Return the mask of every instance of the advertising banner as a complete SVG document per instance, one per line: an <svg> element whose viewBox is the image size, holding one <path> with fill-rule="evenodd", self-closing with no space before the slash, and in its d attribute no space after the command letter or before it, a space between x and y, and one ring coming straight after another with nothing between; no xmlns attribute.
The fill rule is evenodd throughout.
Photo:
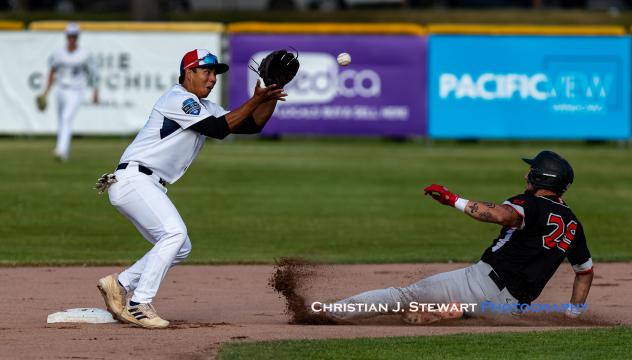
<svg viewBox="0 0 632 360"><path fill-rule="evenodd" d="M88 88L84 93L84 99L74 119L74 132L81 134L128 134L136 132L144 125L154 104L161 95L177 82L180 62L185 52L197 48L205 48L218 55L220 51L220 33L118 32L83 32L79 38L79 47L89 50L96 64L101 103L94 105L91 101L92 90ZM65 38L62 32L30 32L0 32L0 66L3 70L0 74L0 134L55 134L57 127L55 87L48 98L49 102L46 112L38 112L34 98L45 89L49 69L48 58L55 51L65 45ZM221 75L219 81L209 98L217 103L221 93Z"/></svg>
<svg viewBox="0 0 632 360"><path fill-rule="evenodd" d="M425 134L426 124L426 38L421 36L399 35L291 35L231 34L230 39L231 68L229 72L231 108L238 106L251 97L258 75L247 68L249 64L256 66L268 52L278 49L297 48L301 65L297 77L285 87L288 94L287 102L279 102L273 117L262 132L269 135L290 134L317 135L330 135L417 136ZM352 61L349 66L339 66L336 60L337 55L345 51L351 55Z"/></svg>
<svg viewBox="0 0 632 360"><path fill-rule="evenodd" d="M630 37L601 37L483 36L447 36L439 35L430 37L429 54L429 136L436 138L560 139L624 139L630 137Z"/></svg>

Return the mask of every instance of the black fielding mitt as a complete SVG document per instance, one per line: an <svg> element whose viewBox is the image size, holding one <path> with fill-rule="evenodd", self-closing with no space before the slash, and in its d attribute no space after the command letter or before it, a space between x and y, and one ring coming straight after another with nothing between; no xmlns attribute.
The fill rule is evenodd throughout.
<svg viewBox="0 0 632 360"><path fill-rule="evenodd" d="M299 70L300 64L298 60L298 51L296 56L284 49L280 49L269 54L262 60L257 69L250 65L250 69L257 73L263 80L265 85L268 86L275 84L283 87L293 79Z"/></svg>

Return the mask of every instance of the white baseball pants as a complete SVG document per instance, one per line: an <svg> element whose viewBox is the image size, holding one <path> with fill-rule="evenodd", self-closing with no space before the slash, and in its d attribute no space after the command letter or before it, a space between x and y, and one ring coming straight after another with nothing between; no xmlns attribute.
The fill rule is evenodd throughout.
<svg viewBox="0 0 632 360"><path fill-rule="evenodd" d="M59 88L56 90L56 94L58 117L58 121L57 142L55 150L55 154L64 160L68 159L70 150L70 145L72 134L72 125L73 119L81 103L83 95L83 89L63 88Z"/></svg>
<svg viewBox="0 0 632 360"><path fill-rule="evenodd" d="M431 276L406 287L381 289L364 292L336 302L336 304L376 304L374 305L385 304L387 309L405 309L411 302L441 304L458 303L475 303L479 304L485 301L497 304L519 304L518 300L511 295L506 288L501 291L489 276L492 269L489 264L480 261L474 265L464 268ZM329 313L339 319L350 321L368 318L382 314L376 311L335 312ZM479 316L485 315L480 312L482 306L478 305L475 312L468 312L468 315Z"/></svg>
<svg viewBox="0 0 632 360"><path fill-rule="evenodd" d="M170 267L183 261L191 251L191 244L186 227L176 208L166 194L167 189L159 183L159 178L155 175L147 175L138 171L138 164L130 162L127 168L115 172L117 180L108 190L109 198L112 205L132 222L145 239L155 245L142 258L120 274L118 279L128 292L134 291L131 301L142 303L151 303L158 291L160 285Z"/></svg>

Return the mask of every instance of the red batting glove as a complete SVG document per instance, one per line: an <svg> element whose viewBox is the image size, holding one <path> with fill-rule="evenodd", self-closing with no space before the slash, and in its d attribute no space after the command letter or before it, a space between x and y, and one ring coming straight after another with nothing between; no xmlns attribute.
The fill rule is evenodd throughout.
<svg viewBox="0 0 632 360"><path fill-rule="evenodd" d="M456 202L460 197L456 194L450 192L448 188L444 186L436 184L429 185L424 190L425 195L430 195L434 199L442 204L447 205L454 207Z"/></svg>

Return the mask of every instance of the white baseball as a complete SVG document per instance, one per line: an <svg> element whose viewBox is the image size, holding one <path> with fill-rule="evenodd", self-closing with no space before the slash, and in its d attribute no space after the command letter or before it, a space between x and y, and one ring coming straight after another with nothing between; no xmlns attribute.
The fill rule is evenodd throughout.
<svg viewBox="0 0 632 360"><path fill-rule="evenodd" d="M337 56L337 60L338 64L342 66L346 66L350 64L351 62L351 57L348 53L344 52L342 53L341 53Z"/></svg>

